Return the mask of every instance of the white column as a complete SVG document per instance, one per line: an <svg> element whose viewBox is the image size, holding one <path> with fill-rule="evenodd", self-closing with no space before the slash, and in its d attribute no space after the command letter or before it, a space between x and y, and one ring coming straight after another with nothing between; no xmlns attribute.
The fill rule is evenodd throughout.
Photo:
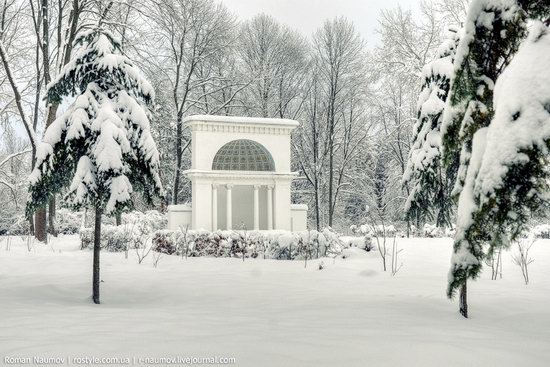
<svg viewBox="0 0 550 367"><path fill-rule="evenodd" d="M212 187L212 231L216 231L218 228L217 219L218 221L218 191L217 193L218 184L213 184Z"/></svg>
<svg viewBox="0 0 550 367"><path fill-rule="evenodd" d="M254 230L259 230L259 193L260 185L254 185Z"/></svg>
<svg viewBox="0 0 550 367"><path fill-rule="evenodd" d="M267 189L267 227L268 231L273 229L273 186L268 184Z"/></svg>
<svg viewBox="0 0 550 367"><path fill-rule="evenodd" d="M231 230L232 228L232 189L233 185L231 184L227 184L226 187L227 191L226 196L227 200L226 209L227 230Z"/></svg>

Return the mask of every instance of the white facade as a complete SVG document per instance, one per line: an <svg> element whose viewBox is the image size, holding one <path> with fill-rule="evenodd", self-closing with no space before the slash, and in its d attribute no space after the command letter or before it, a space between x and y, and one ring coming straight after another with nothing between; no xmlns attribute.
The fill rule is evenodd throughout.
<svg viewBox="0 0 550 367"><path fill-rule="evenodd" d="M184 122L191 130L192 168L184 172L190 178L192 186L192 205L177 205L169 206L169 229L175 229L186 226L192 229L221 230L241 229L266 230L276 229L287 230L305 230L307 225L307 205L291 205L291 183L297 172L291 172L290 160L291 156L290 135L299 123L292 120L199 115L187 117Z"/></svg>

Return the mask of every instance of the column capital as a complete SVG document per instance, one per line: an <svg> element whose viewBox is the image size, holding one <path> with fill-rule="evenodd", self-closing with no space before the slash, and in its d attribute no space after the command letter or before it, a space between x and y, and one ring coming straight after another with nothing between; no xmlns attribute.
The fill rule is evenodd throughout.
<svg viewBox="0 0 550 367"><path fill-rule="evenodd" d="M213 183L212 186L213 189L218 189L220 185L221 184L215 183Z"/></svg>
<svg viewBox="0 0 550 367"><path fill-rule="evenodd" d="M226 189L230 190L231 189L234 187L234 184L227 184L225 185Z"/></svg>
<svg viewBox="0 0 550 367"><path fill-rule="evenodd" d="M274 185L272 184L268 185L266 185L266 186L268 190L272 190L274 187Z"/></svg>
<svg viewBox="0 0 550 367"><path fill-rule="evenodd" d="M260 189L263 185L258 184L254 184L256 185L253 185L254 189L256 190Z"/></svg>

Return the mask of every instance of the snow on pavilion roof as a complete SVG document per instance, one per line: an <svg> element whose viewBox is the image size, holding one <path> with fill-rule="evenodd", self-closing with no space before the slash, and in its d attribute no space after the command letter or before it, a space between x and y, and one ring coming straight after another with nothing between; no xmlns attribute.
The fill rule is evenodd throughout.
<svg viewBox="0 0 550 367"><path fill-rule="evenodd" d="M271 126L285 126L294 128L300 124L297 121L289 119L267 118L246 117L232 116L204 115L192 115L184 118L183 123L199 122L212 123L243 124Z"/></svg>

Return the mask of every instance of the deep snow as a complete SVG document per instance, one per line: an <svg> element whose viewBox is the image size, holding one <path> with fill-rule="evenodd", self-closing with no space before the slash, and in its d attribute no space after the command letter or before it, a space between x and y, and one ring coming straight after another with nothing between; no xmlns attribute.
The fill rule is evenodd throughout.
<svg viewBox="0 0 550 367"><path fill-rule="evenodd" d="M540 240L532 248L531 284L524 286L519 267L512 263L508 252L504 257L503 280L491 281L489 271L469 287L470 319L464 319L458 314L457 303L446 299L445 292L451 249L451 239L400 239L402 268L394 277L382 271L379 253L348 249L348 257L310 261L305 270L303 261L288 261L240 259L162 257L157 269L153 267L151 254L140 266L133 252L127 261L122 253L102 253L102 306L90 302L92 251L80 251L77 236L54 239L52 246L35 245L33 252L28 252L22 239L14 238L10 252L5 250L6 241L0 242L0 365L6 356L98 356L117 357L214 356L235 357L237 366L540 366L546 365L550 350L550 241ZM320 260L326 266L318 271Z"/></svg>

